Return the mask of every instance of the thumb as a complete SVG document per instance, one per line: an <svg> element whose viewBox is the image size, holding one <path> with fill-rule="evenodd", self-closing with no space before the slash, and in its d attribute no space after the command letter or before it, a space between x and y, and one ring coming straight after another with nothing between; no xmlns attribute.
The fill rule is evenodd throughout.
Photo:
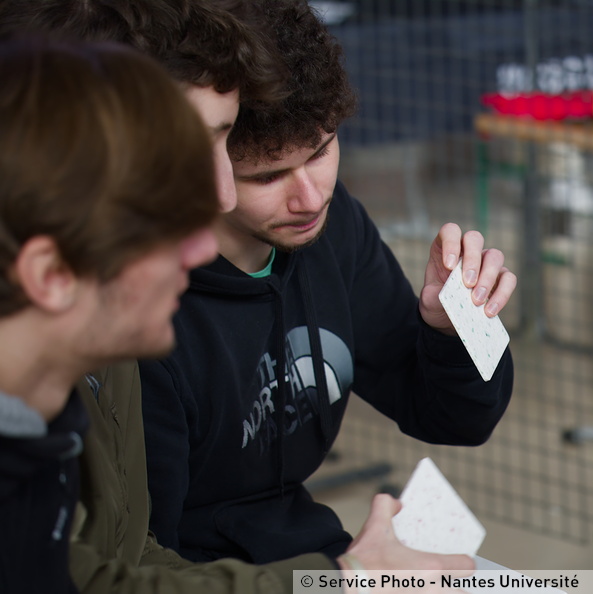
<svg viewBox="0 0 593 594"><path fill-rule="evenodd" d="M377 522L379 523L390 522L393 516L395 515L401 510L402 506L401 502L390 495L385 493L382 493L375 495L372 501L370 513L367 522Z"/></svg>
<svg viewBox="0 0 593 594"><path fill-rule="evenodd" d="M361 542L365 543L364 548L375 545L376 538L383 544L386 535L390 533L390 539L395 540L395 534L392 529L392 517L401 510L401 502L388 494L382 493L374 496L371 505L370 513L360 531L348 548L349 551L358 547Z"/></svg>

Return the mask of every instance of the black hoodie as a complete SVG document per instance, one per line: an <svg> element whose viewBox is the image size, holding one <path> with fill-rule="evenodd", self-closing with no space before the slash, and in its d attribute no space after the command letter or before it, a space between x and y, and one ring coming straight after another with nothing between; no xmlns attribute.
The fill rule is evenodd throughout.
<svg viewBox="0 0 593 594"><path fill-rule="evenodd" d="M334 557L344 551L351 539L329 508L313 502L302 484L320 466L338 431L351 390L396 422L402 431L430 443L473 445L485 441L504 412L511 394L513 373L511 355L507 351L490 383L482 380L459 339L433 331L420 319L417 300L399 265L361 205L338 182L330 208L328 229L316 244L289 255L277 254L270 277L254 280L221 257L210 266L192 271L190 285L175 321L178 347L166 361L141 362L141 369L150 490L153 506L151 525L160 543L175 549L193 561L229 556L262 563L318 550Z"/></svg>
<svg viewBox="0 0 593 594"><path fill-rule="evenodd" d="M68 566L68 552L70 528L78 495L78 456L82 450L82 437L88 425L88 419L83 405L77 395L73 394L63 412L47 426L39 416L16 398L0 394L0 592L8 594L70 594L77 591L70 580Z"/></svg>

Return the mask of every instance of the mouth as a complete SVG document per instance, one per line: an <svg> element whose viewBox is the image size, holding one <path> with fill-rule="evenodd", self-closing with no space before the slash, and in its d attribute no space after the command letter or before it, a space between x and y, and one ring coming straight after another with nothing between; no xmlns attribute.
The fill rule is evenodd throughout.
<svg viewBox="0 0 593 594"><path fill-rule="evenodd" d="M322 220L327 210L327 204L316 214L312 217L280 224L275 226L276 229L288 229L300 233L306 232L316 227Z"/></svg>
<svg viewBox="0 0 593 594"><path fill-rule="evenodd" d="M295 230L302 231L306 231L316 226L320 219L321 215L322 214L318 214L315 218L305 221L301 222L291 223L285 226Z"/></svg>

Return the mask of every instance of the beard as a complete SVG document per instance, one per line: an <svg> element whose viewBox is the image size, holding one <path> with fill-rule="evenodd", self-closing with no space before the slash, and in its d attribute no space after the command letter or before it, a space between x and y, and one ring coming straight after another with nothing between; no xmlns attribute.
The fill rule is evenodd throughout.
<svg viewBox="0 0 593 594"><path fill-rule="evenodd" d="M326 230L329 222L329 212L327 212L325 219L321 227L314 237L301 244L297 243L293 244L272 240L266 233L262 232L262 233L255 232L251 235L258 240L276 249L277 251L285 253L293 253L310 246L316 243Z"/></svg>

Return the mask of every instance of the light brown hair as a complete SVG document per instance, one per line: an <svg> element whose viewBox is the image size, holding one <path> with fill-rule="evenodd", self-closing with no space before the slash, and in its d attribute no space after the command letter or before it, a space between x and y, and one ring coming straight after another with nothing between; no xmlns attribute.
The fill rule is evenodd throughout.
<svg viewBox="0 0 593 594"><path fill-rule="evenodd" d="M213 221L218 209L209 136L197 113L189 104L178 87L157 63L127 47L106 43L58 42L35 38L24 38L0 42L0 315L11 313L27 304L18 286L10 281L10 268L23 244L34 235L48 235L54 239L66 264L79 276L92 275L105 282L117 275L126 264L158 244L178 239Z"/></svg>

